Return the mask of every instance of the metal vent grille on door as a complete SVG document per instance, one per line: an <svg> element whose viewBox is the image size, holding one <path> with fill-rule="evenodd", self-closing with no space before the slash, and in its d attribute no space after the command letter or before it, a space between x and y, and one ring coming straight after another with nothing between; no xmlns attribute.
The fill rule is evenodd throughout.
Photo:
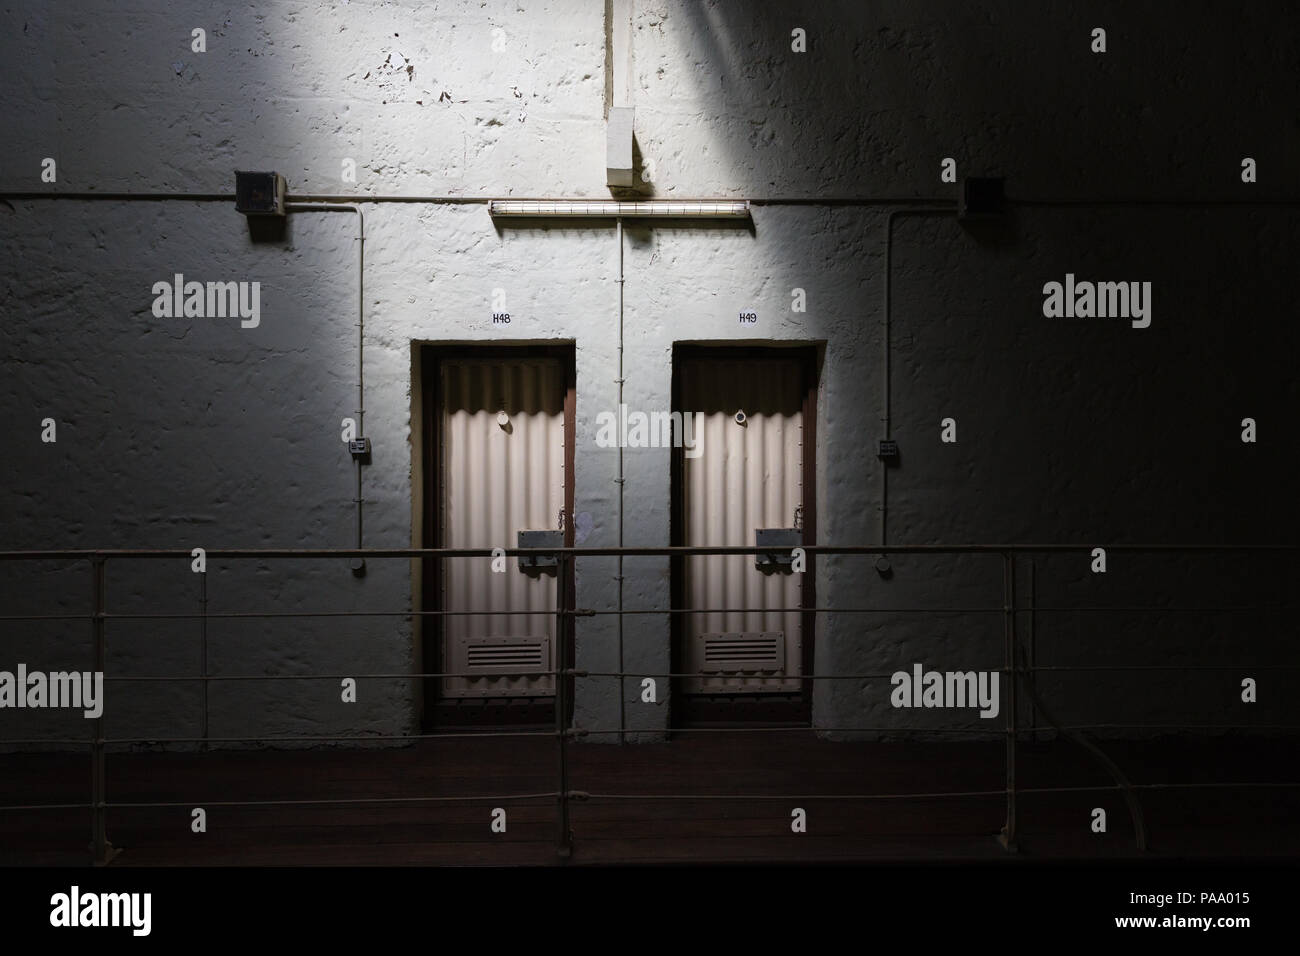
<svg viewBox="0 0 1300 956"><path fill-rule="evenodd" d="M467 637L458 640L453 647L452 664L454 672L467 675L460 679L462 691L466 696L500 697L505 696L540 696L553 694L553 676L541 674L550 667L550 640L548 636L528 636Z"/></svg>
<svg viewBox="0 0 1300 956"><path fill-rule="evenodd" d="M505 637L471 640L466 647L466 669L471 672L496 673L533 673L541 671L545 668L547 644L547 638L512 638Z"/></svg>
<svg viewBox="0 0 1300 956"><path fill-rule="evenodd" d="M784 673L785 655L784 632L764 632L705 633L697 636L701 646L700 671L713 674L766 673L778 675Z"/></svg>

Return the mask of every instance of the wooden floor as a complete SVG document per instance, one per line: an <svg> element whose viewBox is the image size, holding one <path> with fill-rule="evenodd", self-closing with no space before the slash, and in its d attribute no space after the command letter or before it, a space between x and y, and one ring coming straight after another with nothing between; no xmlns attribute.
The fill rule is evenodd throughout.
<svg viewBox="0 0 1300 956"><path fill-rule="evenodd" d="M1150 850L1138 855L1125 800L1114 790L1018 794L1019 853L1007 854L995 839L1005 816L1005 795L861 800L851 795L1000 790L1004 787L1004 746L1000 743L841 743L818 739L805 730L797 733L696 733L658 744L606 745L582 742L569 745L570 789L592 795L569 801L573 853L566 862L556 850L558 762L554 737L429 739L403 748L109 754L107 765L109 803L158 806L109 806L108 837L121 851L112 865L514 865L925 860L992 861L1145 858L1300 858L1300 787L1140 790ZM1300 783L1300 740L1168 739L1145 742L1107 742L1104 747L1134 783ZM89 862L90 810L0 810L0 865L65 865ZM0 755L0 806L89 802L89 757L70 754ZM1066 741L1020 744L1016 783L1023 788L1110 786L1110 778L1085 751ZM466 801L310 804L292 801L394 799L473 796ZM796 806L807 811L807 833L791 832L791 813ZM207 833L191 832L191 809L206 810ZM1093 807L1107 810L1107 832L1091 832ZM492 809L506 810L506 833L490 831ZM240 801L291 801L267 806L240 806Z"/></svg>

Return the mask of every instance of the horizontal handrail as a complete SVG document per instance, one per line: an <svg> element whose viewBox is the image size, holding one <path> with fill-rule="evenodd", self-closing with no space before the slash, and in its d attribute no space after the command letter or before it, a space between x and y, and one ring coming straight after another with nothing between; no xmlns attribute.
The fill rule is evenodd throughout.
<svg viewBox="0 0 1300 956"><path fill-rule="evenodd" d="M334 557L395 558L480 557L561 555L577 557L594 556L659 556L787 554L791 548L753 545L737 546L680 546L632 546L509 548L436 548L230 549L205 548L206 558L330 558ZM1087 553L1100 546L1110 553L1195 553L1300 552L1300 544L1261 543L1251 544L1106 544L1099 541L1075 544L1031 544L857 545L795 545L809 555L986 554L1010 554ZM192 549L85 549L0 551L0 560L124 558L192 558Z"/></svg>

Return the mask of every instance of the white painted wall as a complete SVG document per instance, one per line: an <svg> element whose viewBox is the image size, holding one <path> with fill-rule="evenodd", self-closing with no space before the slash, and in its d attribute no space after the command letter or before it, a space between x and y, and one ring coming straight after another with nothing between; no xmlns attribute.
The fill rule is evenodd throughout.
<svg viewBox="0 0 1300 956"><path fill-rule="evenodd" d="M754 207L753 227L628 223L625 236L627 404L667 409L674 341L825 342L818 427L820 537L828 545L878 541L884 206L818 203L830 197L948 197L939 160L953 155L964 173L1004 173L1014 197L1296 198L1295 51L1270 4L1225 12L1210 3L1180 4L1176 14L1094 4L826 3L810 11L777 3L632 3L637 152L654 166L643 195L811 200ZM893 262L893 431L904 457L888 481L891 543L1297 541L1296 499L1283 476L1296 439L1295 208L1018 208L1004 234L971 233L949 218L897 221ZM10 200L0 205L0 406L10 437L0 501L4 548L351 546L353 473L337 424L355 408L355 264L352 216L292 214L284 243L254 244L232 203ZM6 136L0 191L233 192L233 169L279 169L294 193L604 198L605 26L600 2L166 4L131 1L70 6L18 1L0 10ZM617 543L616 451L595 447L595 415L617 407L617 252L613 224L495 225L482 205L367 204L366 430L376 449L365 474L367 546L412 543L412 353L416 341L575 340L577 360L577 511L593 515L592 547ZM1034 628L1040 662L1285 660L1289 617L1202 612L1138 618L1038 614ZM410 624L402 618L214 619L207 630L214 673L405 673L417 666ZM1274 671L1257 705L1243 712L1236 671L1059 677L1041 684L1062 718L1085 722L1294 723L1295 676ZM1082 556L1039 561L1039 603L1279 603L1296 561L1118 559L1096 577ZM209 690L212 736L417 733L417 696L409 680L362 681L357 704L341 704L336 681L214 683ZM999 614L823 616L816 670L845 673L1000 666ZM215 562L209 573L210 610L409 609L409 563L374 560L360 581L345 563ZM827 607L1001 606L999 559L897 558L887 583L861 558L821 562L818 598ZM1154 282L1153 327L1042 317L1041 285L1066 275ZM109 736L195 737L202 701L195 684L110 684ZM196 674L197 622L110 620L109 674ZM194 279L260 281L262 323L153 317L151 285L178 272ZM87 611L90 589L84 565L0 563L0 589L10 614ZM111 568L110 611L196 611L199 584L185 562ZM931 726L935 715L891 709L887 679L819 684L814 719L821 726ZM668 544L668 453L627 451L627 544ZM88 622L6 623L0 666L89 667ZM665 620L633 616L624 627L628 670L668 671ZM663 560L627 560L627 607L666 607L670 582ZM615 621L579 620L578 666L613 671ZM5 737L85 736L84 720L5 710ZM579 726L617 727L617 684L591 680L577 698ZM615 606L614 561L590 559L580 567L578 604L602 610ZM651 737L667 725L670 705L645 706L628 680L627 724ZM505 289L510 327L490 324L492 289ZM1261 421L1258 445L1237 440L1244 415ZM1089 53L1089 31L1108 27L1109 53ZM958 419L958 444L938 442L940 418ZM1259 183L1240 183L1241 157L1258 159ZM44 417L58 420L58 444L38 441ZM808 313L791 313L791 288L807 290ZM39 180L45 156L58 160L58 183ZM190 31L207 30L207 53L191 52ZM808 53L790 52L794 27L808 34ZM357 184L340 181L343 159L357 160ZM758 327L738 326L740 308L758 311Z"/></svg>

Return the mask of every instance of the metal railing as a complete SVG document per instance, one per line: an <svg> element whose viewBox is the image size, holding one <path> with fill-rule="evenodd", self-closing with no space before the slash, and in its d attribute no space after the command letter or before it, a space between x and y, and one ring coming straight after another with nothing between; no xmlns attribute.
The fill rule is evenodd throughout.
<svg viewBox="0 0 1300 956"><path fill-rule="evenodd" d="M1137 849L1147 849L1146 825L1138 795L1141 791L1300 787L1300 782L1268 781L1132 783L1084 730L1197 730L1300 731L1300 724L1065 724L1055 720L1032 680L1039 673L1142 671L1298 671L1300 664L1214 663L1040 665L1029 661L1017 633L1017 614L1108 612L1197 613L1294 612L1296 607L1279 605L1116 605L1040 606L1019 604L1016 590L1018 557L1055 554L1089 555L1094 545L1011 545L803 546L810 561L822 556L985 555L1001 558L1002 602L986 606L662 608L595 609L572 606L569 571L586 557L678 557L712 555L772 555L773 547L624 547L509 549L215 549L206 551L207 561L251 559L458 559L549 555L557 560L555 611L413 610L208 611L207 571L202 574L199 612L110 613L108 609L106 567L109 561L192 560L188 550L45 550L0 552L0 561L86 560L91 570L91 611L86 614L4 614L0 622L90 620L95 673L106 670L106 622L134 620L200 620L204 663L200 674L104 676L106 682L199 682L204 690L200 736L106 738L102 711L92 722L90 802L0 805L0 813L45 810L89 810L93 862L106 865L116 853L107 835L109 809L192 806L194 802L110 802L106 790L107 746L140 743L259 743L365 741L409 742L423 739L552 737L557 741L556 790L529 793L271 800L201 801L205 806L348 806L496 801L556 800L556 852L568 859L573 848L568 809L572 800L795 800L878 801L1005 797L1005 821L999 841L1010 851L1017 846L1017 795L1105 791L1120 791L1129 806ZM576 727L567 718L572 700L569 680L616 679L641 678L700 678L700 673L586 670L569 660L573 643L563 638L575 618L611 615L685 615L731 612L787 612L827 615L894 613L949 614L1000 614L1003 619L1003 663L986 671L1007 675L1010 695L1005 712L1005 784L1001 789L874 793L714 794L588 792L572 788L569 747L574 738L628 734L773 734L845 732L903 734L972 734L987 737L993 732L980 728L901 726L671 726L650 729ZM411 734L357 734L209 736L206 692L210 682L482 677L482 673L207 674L207 622L212 619L375 617L425 618L482 615L554 615L556 632L554 669L503 676L555 677L553 730L438 732ZM1017 747L1029 729L1020 725L1018 696L1023 685L1030 702L1029 714L1041 714L1052 728L1084 747L1113 778L1113 784L1024 788L1017 785ZM1179 554L1257 554L1295 557L1300 545L1111 545L1107 553ZM810 673L793 678L805 682L889 678L891 673ZM84 738L44 737L0 740L0 745L85 744Z"/></svg>

